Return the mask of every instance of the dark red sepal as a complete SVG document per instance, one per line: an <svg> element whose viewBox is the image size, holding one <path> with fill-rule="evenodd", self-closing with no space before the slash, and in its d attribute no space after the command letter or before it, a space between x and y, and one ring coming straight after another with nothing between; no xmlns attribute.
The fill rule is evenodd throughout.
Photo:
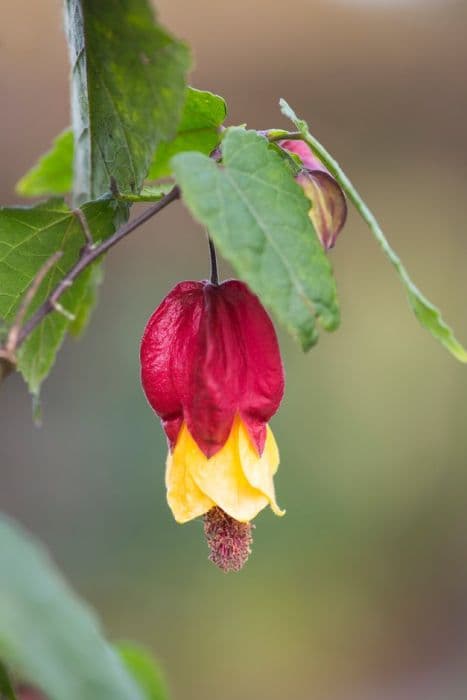
<svg viewBox="0 0 467 700"><path fill-rule="evenodd" d="M242 282L231 280L216 286L208 282L183 282L175 287L156 310L146 326L141 345L141 374L143 387L149 402L161 418L172 449L184 419L200 450L210 458L226 443L236 413L241 416L259 453L263 451L266 432L265 424L277 410L283 394L284 378L278 343L272 323L258 299Z"/></svg>

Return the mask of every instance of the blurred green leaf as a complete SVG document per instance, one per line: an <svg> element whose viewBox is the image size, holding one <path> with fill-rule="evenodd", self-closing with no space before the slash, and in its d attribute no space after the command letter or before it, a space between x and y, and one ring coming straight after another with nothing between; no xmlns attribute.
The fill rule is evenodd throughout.
<svg viewBox="0 0 467 700"><path fill-rule="evenodd" d="M9 675L7 670L4 664L0 660L0 697L3 700L17 700L15 692L11 683Z"/></svg>
<svg viewBox="0 0 467 700"><path fill-rule="evenodd" d="M163 675L158 665L150 652L138 645L128 642L121 642L115 646L126 667L137 682L144 695L144 700L168 700L169 696L167 685Z"/></svg>
<svg viewBox="0 0 467 700"><path fill-rule="evenodd" d="M71 130L67 129L56 137L50 150L39 158L38 162L19 181L15 187L18 194L29 197L42 196L63 195L71 191L72 187L73 136Z"/></svg>
<svg viewBox="0 0 467 700"><path fill-rule="evenodd" d="M32 207L0 207L0 316L8 322L13 320L22 298L42 266L57 251L63 251L63 255L43 280L30 306L28 316L38 308L77 260L85 239L79 220L61 199L53 199ZM25 341L20 349L18 367L33 394L37 394L41 383L51 369L57 352L71 323L69 319L54 311L47 316ZM93 277L96 273L88 267L64 294L61 301L65 309L79 318L81 329L93 299L88 285L94 285ZM105 238L114 231L113 219L115 215L114 204L110 199L84 205L83 210L96 240Z"/></svg>
<svg viewBox="0 0 467 700"><path fill-rule="evenodd" d="M440 312L422 293L413 282L399 257L391 247L374 215L337 162L310 132L307 123L298 117L285 100L281 99L280 104L283 114L291 120L315 154L332 174L363 219L367 224L384 253L397 271L406 291L410 305L421 325L425 328L461 362L467 362L467 351L455 337L452 330L443 319ZM287 138L285 131L281 138Z"/></svg>
<svg viewBox="0 0 467 700"><path fill-rule="evenodd" d="M75 138L74 193L76 201L95 199L109 191L110 178L114 178L121 192L138 193L149 168L155 149L160 142L171 138L176 132L185 94L185 75L189 65L189 54L185 45L175 40L155 22L150 3L145 0L108 0L102 3L91 0L66 0L66 19L72 66L72 113Z"/></svg>
<svg viewBox="0 0 467 700"><path fill-rule="evenodd" d="M175 156L172 161L175 176L182 189L183 197L195 218L205 225L224 256L230 261L239 274L294 335L298 337L305 350L317 342L318 334L315 324L316 315L327 330L335 329L340 321L335 284L330 264L323 251L308 215L309 202L287 166L274 149L269 147L266 139L252 131L236 127L228 129L222 142L223 164L222 168L206 156L198 153L186 153Z"/></svg>
<svg viewBox="0 0 467 700"><path fill-rule="evenodd" d="M153 180L172 175L170 163L171 158L178 153L185 151L198 151L208 155L213 151L220 141L219 127L225 119L227 111L226 104L223 98L206 91L202 91L189 87L186 93L186 98L178 130L174 139L161 143L157 149L147 178Z"/></svg>
<svg viewBox="0 0 467 700"><path fill-rule="evenodd" d="M0 655L16 672L42 690L50 700L145 700L143 695L112 648L103 638L99 625L91 611L81 602L67 585L42 547L5 516L0 516Z"/></svg>

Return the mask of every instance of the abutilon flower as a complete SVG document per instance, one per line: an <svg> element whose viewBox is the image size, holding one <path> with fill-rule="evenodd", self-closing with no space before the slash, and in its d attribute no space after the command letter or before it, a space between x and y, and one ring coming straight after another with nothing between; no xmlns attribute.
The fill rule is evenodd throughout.
<svg viewBox="0 0 467 700"><path fill-rule="evenodd" d="M268 504L276 515L283 514L276 501L273 479L279 464L278 448L268 422L279 407L284 389L284 375L277 339L272 322L256 296L241 281L229 280L221 284L191 281L180 282L167 296L148 321L142 340L140 353L142 385L149 403L160 418L169 443L166 471L167 501L177 522L183 523L204 515L206 537L211 549L211 560L225 570L236 570L242 567L250 552L252 519Z"/></svg>
<svg viewBox="0 0 467 700"><path fill-rule="evenodd" d="M295 179L301 185L306 195L312 203L309 214L321 243L326 251L334 246L347 218L347 205L345 195L337 182L313 153L307 143L301 140L288 140L280 142L281 147L299 156L303 164L304 168Z"/></svg>

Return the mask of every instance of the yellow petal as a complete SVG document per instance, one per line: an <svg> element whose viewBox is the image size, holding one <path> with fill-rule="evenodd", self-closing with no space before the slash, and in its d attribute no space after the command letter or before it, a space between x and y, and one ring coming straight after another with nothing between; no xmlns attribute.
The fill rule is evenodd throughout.
<svg viewBox="0 0 467 700"><path fill-rule="evenodd" d="M268 426L263 454L259 456L241 419L237 416L234 421L229 438L220 451L208 459L197 445L184 423L181 429L173 453L168 454L166 474L167 500L177 522L183 523L204 514L216 505L233 518L241 522L247 522L254 518L268 503L276 515L284 514L277 504L274 491L273 476L277 470L279 462L279 452L272 432Z"/></svg>
<svg viewBox="0 0 467 700"><path fill-rule="evenodd" d="M199 488L223 510L234 519L243 522L250 521L268 504L269 500L265 494L250 484L243 471L238 447L239 431L241 423L240 419L236 417L228 439L223 448L208 460L197 446L198 454L193 449L187 456L190 473Z"/></svg>
<svg viewBox="0 0 467 700"><path fill-rule="evenodd" d="M276 501L273 476L277 471L279 463L279 454L276 442L271 429L267 425L267 431L265 445L261 457L259 457L256 449L252 442L244 423L240 422L239 429L239 438L238 445L240 460L244 474L251 485L266 496L274 513L279 516L285 515L285 511L280 509Z"/></svg>
<svg viewBox="0 0 467 700"><path fill-rule="evenodd" d="M183 523L202 515L211 509L215 504L206 494L202 492L193 479L188 468L187 454L192 450L199 451L185 424L182 425L173 454L169 451L166 464L166 478L167 500L176 521Z"/></svg>

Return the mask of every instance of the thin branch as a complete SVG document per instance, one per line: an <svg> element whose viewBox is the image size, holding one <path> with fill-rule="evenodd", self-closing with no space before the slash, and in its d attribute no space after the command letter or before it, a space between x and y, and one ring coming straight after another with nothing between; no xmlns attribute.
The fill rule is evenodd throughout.
<svg viewBox="0 0 467 700"><path fill-rule="evenodd" d="M18 340L26 313L38 290L43 280L51 269L63 255L63 251L56 251L41 267L27 290L22 300L13 323L10 329L4 350L8 353L14 353L18 344Z"/></svg>
<svg viewBox="0 0 467 700"><path fill-rule="evenodd" d="M9 330L6 341L3 347L0 347L0 382L15 369L17 362L16 351L18 347L18 340L23 322L28 309L36 294L42 282L52 267L63 255L62 251L57 251L44 263L37 273L25 294L21 302L12 325Z"/></svg>
<svg viewBox="0 0 467 700"><path fill-rule="evenodd" d="M55 310L60 311L59 299L81 273L97 259L113 247L123 239L171 203L180 197L180 190L176 185L171 191L155 204L144 211L140 216L125 224L111 236L93 247L86 246L77 262L58 284L46 300L26 323L18 334L15 349L19 347L40 322L50 313Z"/></svg>
<svg viewBox="0 0 467 700"><path fill-rule="evenodd" d="M17 363L16 352L19 345L19 338L24 320L27 312L42 282L52 267L56 264L63 254L63 251L57 251L44 263L37 273L25 294L21 302L12 325L11 326L4 346L0 348L0 381L13 371Z"/></svg>

